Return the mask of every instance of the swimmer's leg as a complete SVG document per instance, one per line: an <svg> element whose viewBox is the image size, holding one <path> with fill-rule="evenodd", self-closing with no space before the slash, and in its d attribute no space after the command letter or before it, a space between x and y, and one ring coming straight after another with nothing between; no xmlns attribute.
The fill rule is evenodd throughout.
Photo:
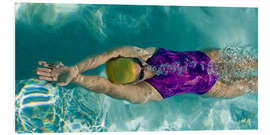
<svg viewBox="0 0 270 135"><path fill-rule="evenodd" d="M242 57L241 61L233 63L232 65L234 69L236 69L237 72L250 71L252 71L258 68L258 59L250 59L245 56L242 56Z"/></svg>
<svg viewBox="0 0 270 135"><path fill-rule="evenodd" d="M204 95L212 97L227 98L232 98L234 97L243 95L250 92L257 92L258 90L258 78L255 76L251 76L251 77L244 79L233 82L235 83L229 84L225 83L219 80L218 80L212 88L206 93Z"/></svg>
<svg viewBox="0 0 270 135"><path fill-rule="evenodd" d="M208 49L200 50L203 52L212 60L218 65L216 66L227 68L225 69L229 70L233 69L238 72L246 71L250 71L254 70L258 68L258 59L251 59L246 56L240 56L241 54L238 56L235 57L240 57L242 58L237 61L238 60L234 60L233 61L234 57L229 55L224 52L224 50L216 48L212 48ZM220 71L223 72L225 71Z"/></svg>
<svg viewBox="0 0 270 135"><path fill-rule="evenodd" d="M210 58L216 65L217 69L217 73L219 77L219 79L216 83L212 88L212 89L205 94L206 95L213 97L217 97L230 98L242 95L248 92L254 92L258 91L258 77L254 76L237 76L232 73L237 72L249 72L253 71L258 68L258 60L256 59L250 59L245 56L240 56L243 58L236 62L232 60L233 56L226 55L222 49L205 49L207 50L202 50L206 55L210 57ZM226 57L221 57L224 56Z"/></svg>

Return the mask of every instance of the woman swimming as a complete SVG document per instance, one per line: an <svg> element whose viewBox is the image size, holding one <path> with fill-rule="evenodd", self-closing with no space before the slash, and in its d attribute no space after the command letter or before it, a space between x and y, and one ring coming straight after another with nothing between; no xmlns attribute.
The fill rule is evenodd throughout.
<svg viewBox="0 0 270 135"><path fill-rule="evenodd" d="M219 49L213 49L198 51L177 52L162 48L151 47L144 49L133 46L122 46L88 58L73 66L67 67L60 62L53 64L49 64L44 61L39 61L38 64L43 66L46 68L37 68L35 72L39 75L38 79L46 80L50 82L54 82L60 86L65 86L72 82L91 91L99 93L103 93L114 98L128 100L129 102L142 104L148 101L159 101L177 94L186 93L193 93L212 97L231 98L237 96L239 96L251 91L257 91L257 77L255 76L244 77L225 75L230 72L235 71L253 70L257 68L257 60L251 60L245 57L240 61L233 63L228 63L228 60L233 58L229 56L221 57L223 50ZM108 77L108 80L103 77L92 75L81 75L81 73L94 68L102 64L106 64L106 73Z"/></svg>

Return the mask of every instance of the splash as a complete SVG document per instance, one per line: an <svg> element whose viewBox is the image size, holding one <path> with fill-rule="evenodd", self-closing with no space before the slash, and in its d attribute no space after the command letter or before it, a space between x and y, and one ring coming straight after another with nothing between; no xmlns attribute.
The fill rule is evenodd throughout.
<svg viewBox="0 0 270 135"><path fill-rule="evenodd" d="M231 84L235 83L236 82L241 82L246 83L245 88L247 92L256 91L257 91L258 71L258 63L257 48L255 48L249 45L244 45L240 46L239 44L244 44L240 42L232 42L226 44L226 47L220 50L219 58L216 62L217 66L217 73L219 77L220 80L226 83Z"/></svg>

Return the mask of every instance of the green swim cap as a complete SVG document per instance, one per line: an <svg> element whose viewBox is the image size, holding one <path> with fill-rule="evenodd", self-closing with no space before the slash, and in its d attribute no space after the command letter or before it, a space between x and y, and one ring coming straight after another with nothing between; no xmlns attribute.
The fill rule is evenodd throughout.
<svg viewBox="0 0 270 135"><path fill-rule="evenodd" d="M112 59L107 62L106 63L106 73L108 77L109 81L110 81L116 84L124 84L132 82L136 80L136 76L135 63L131 58L120 57L118 58Z"/></svg>

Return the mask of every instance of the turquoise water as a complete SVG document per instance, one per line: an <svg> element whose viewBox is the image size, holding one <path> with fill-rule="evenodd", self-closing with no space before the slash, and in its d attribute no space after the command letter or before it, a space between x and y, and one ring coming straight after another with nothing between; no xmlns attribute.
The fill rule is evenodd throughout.
<svg viewBox="0 0 270 135"><path fill-rule="evenodd" d="M191 94L177 95L159 102L150 102L142 105L138 104L131 104L126 101L114 99L105 95L93 93L74 85L70 85L66 87L55 87L50 85L44 86L44 81L35 79L33 71L37 66L37 60L45 60L50 62L61 61L66 65L73 65L88 56L122 45L131 45L144 48L152 46L165 48L178 51L194 50L205 48L223 48L230 46L244 48L243 54L247 52L257 56L258 36L258 12L257 8L198 7L162 6L136 6L114 5L91 5L69 4L44 4L16 3L15 27L16 101L16 132L92 132L115 131L163 131L229 129L258 129L258 117L257 94L249 94L231 99L206 98ZM84 73L106 77L103 65L93 70Z"/></svg>

